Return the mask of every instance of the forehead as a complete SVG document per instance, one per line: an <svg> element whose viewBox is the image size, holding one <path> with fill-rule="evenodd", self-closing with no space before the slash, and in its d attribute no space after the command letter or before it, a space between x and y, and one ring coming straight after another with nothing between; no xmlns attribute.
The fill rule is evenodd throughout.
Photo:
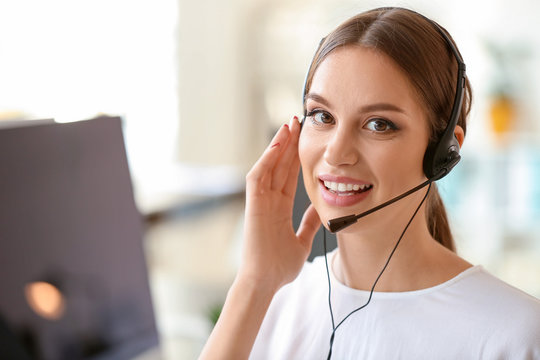
<svg viewBox="0 0 540 360"><path fill-rule="evenodd" d="M408 111L423 111L414 88L408 78L397 64L386 55L376 50L359 46L345 46L332 51L320 64L314 74L309 92L318 94L333 102L339 102L344 104L360 106L381 102L394 104Z"/></svg>

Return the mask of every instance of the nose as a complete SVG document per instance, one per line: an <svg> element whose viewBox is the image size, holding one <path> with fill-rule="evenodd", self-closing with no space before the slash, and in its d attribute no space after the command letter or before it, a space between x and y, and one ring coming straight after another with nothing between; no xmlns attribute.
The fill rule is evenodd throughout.
<svg viewBox="0 0 540 360"><path fill-rule="evenodd" d="M334 166L349 165L353 165L357 163L359 159L359 152L357 143L358 139L355 139L355 132L343 126L341 127L337 126L330 138L328 140L324 154L324 160L330 165Z"/></svg>

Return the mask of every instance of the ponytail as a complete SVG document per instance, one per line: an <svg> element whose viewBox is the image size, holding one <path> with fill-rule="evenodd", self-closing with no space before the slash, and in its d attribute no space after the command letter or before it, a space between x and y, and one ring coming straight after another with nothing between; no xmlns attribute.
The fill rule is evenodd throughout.
<svg viewBox="0 0 540 360"><path fill-rule="evenodd" d="M429 232L433 238L451 251L456 252L455 243L450 228L446 210L435 183L433 183L427 199L426 211L426 215Z"/></svg>

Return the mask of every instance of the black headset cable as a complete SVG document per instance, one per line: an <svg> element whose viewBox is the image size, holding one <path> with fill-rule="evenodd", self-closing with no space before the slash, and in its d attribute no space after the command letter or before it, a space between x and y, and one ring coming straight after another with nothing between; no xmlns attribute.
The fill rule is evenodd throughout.
<svg viewBox="0 0 540 360"><path fill-rule="evenodd" d="M388 266L390 261L403 237L428 195L431 188L432 182L429 182L428 188L425 195L408 222L401 234L390 254L384 266L377 277L371 289L367 302L363 305L353 310L346 316L335 326L334 318L331 301L331 284L329 268L327 256L326 231L326 227L323 227L323 242L325 261L328 283L328 301L332 325L332 333L330 339L330 345L327 360L331 359L334 340L336 331L351 315L364 308L370 303L376 285L384 272Z"/></svg>

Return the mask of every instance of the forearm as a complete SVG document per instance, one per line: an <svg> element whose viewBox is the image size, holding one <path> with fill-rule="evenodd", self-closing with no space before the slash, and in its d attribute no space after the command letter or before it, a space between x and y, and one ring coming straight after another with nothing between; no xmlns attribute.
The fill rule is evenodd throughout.
<svg viewBox="0 0 540 360"><path fill-rule="evenodd" d="M268 288L255 283L236 279L230 289L220 317L208 340L200 357L199 360L224 359L247 359L251 351L254 342L262 322L275 292L274 290Z"/></svg>
<svg viewBox="0 0 540 360"><path fill-rule="evenodd" d="M307 210L296 234L294 230L291 217L299 169L298 144L300 125L296 117L289 126L282 126L268 147L246 177L246 210L244 234L245 241L241 269L229 292L221 315L200 356L199 360L228 359L235 360L248 358L262 323L273 297L279 288L295 279L307 258L312 245L313 238L320 225L318 214L312 206Z"/></svg>

